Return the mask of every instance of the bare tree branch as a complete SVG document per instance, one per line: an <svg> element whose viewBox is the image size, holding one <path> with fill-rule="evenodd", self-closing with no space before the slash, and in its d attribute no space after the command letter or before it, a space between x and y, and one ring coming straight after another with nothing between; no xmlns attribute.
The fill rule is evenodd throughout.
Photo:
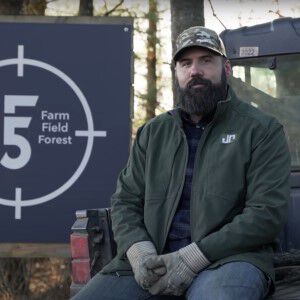
<svg viewBox="0 0 300 300"><path fill-rule="evenodd" d="M285 16L281 14L279 10L273 11L274 10L269 10L268 13L273 13L275 14L280 18L286 17Z"/></svg>
<svg viewBox="0 0 300 300"><path fill-rule="evenodd" d="M220 20L215 12L214 8L212 4L211 0L208 0L208 1L210 5L212 10L213 16L217 18L217 19L221 24L224 28L224 29L228 29L226 27L221 20Z"/></svg>
<svg viewBox="0 0 300 300"><path fill-rule="evenodd" d="M106 12L108 9L107 2L104 0L103 0L104 4L104 8Z"/></svg>
<svg viewBox="0 0 300 300"><path fill-rule="evenodd" d="M117 4L110 10L105 13L104 16L108 16L109 15L113 12L120 6L124 3L124 0L122 0Z"/></svg>

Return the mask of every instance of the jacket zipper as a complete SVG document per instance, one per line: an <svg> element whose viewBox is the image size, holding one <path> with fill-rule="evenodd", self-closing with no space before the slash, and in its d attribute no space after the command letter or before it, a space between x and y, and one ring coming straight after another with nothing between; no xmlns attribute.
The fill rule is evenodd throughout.
<svg viewBox="0 0 300 300"><path fill-rule="evenodd" d="M181 136L182 136L186 154L185 156L184 169L180 186L176 194L176 198L174 204L173 209L170 213L168 217L168 220L167 229L164 234L165 235L163 244L162 251L164 250L166 244L167 238L170 228L171 224L175 214L180 198L183 189L185 178L185 172L187 167L188 157L188 146L185 134L182 128L180 128Z"/></svg>
<svg viewBox="0 0 300 300"><path fill-rule="evenodd" d="M199 171L196 167L199 161L203 147L204 144L206 140L207 136L211 129L214 123L216 118L215 118L209 123L208 123L203 132L198 145L196 152L194 164L192 182L191 192L190 203L190 218L191 238L192 242L194 239L193 230L194 226L191 225L193 225L194 215L192 212L194 211L193 207L194 197L195 192L193 191L195 176L195 172Z"/></svg>
<svg viewBox="0 0 300 300"><path fill-rule="evenodd" d="M194 239L193 230L194 226L191 225L193 225L194 215L191 213L194 211L193 207L194 197L193 197L195 193L193 190L194 185L195 173L197 171L195 167L197 162L199 161L201 152L204 144L206 140L207 136L211 129L214 124L215 124L216 120L219 116L223 112L219 110L219 108L217 105L217 109L213 118L210 123L208 123L204 130L200 139L196 153L194 164L193 174L191 191L190 204L190 218L191 238L192 242ZM231 95L227 96L226 100L224 101L219 102L220 104L223 103L227 103L231 101Z"/></svg>

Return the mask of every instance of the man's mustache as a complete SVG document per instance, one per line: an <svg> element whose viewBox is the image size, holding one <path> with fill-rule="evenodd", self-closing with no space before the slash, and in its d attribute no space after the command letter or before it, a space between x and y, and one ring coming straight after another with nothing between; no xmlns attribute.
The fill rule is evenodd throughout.
<svg viewBox="0 0 300 300"><path fill-rule="evenodd" d="M209 80L203 78L199 76L195 76L197 77L193 77L188 83L186 87L188 88L186 89L191 89L194 85L198 85L199 84L203 85L207 87L207 86L211 86L212 84L213 83Z"/></svg>

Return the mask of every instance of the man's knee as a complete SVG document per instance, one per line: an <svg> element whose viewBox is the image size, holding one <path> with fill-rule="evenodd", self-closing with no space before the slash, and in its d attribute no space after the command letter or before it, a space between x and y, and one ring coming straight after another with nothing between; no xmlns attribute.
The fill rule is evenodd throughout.
<svg viewBox="0 0 300 300"><path fill-rule="evenodd" d="M245 262L235 262L231 263L228 263L215 269L202 271L195 279L187 292L187 299L192 300L200 299L203 300L208 300L212 299L216 300L223 299L221 300L249 299L253 300L258 299L262 299L268 290L268 283L263 273L253 265Z"/></svg>
<svg viewBox="0 0 300 300"><path fill-rule="evenodd" d="M96 300L100 299L107 300L137 299L145 293L137 284L133 277L134 276L122 276L108 275L96 274L89 282L72 300L83 300L87 299L92 300Z"/></svg>

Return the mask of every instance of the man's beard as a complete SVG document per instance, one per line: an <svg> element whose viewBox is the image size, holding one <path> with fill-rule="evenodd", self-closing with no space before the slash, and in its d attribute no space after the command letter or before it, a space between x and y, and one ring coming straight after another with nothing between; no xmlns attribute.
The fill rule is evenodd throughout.
<svg viewBox="0 0 300 300"><path fill-rule="evenodd" d="M204 79L200 76L195 77L189 82L185 88L180 88L176 79L176 83L179 97L178 105L182 110L189 114L198 115L204 117L214 112L219 101L225 100L227 93L227 80L224 68L223 69L221 78L221 82L217 84L212 84L211 80ZM204 85L199 88L193 88L193 86L198 84Z"/></svg>

